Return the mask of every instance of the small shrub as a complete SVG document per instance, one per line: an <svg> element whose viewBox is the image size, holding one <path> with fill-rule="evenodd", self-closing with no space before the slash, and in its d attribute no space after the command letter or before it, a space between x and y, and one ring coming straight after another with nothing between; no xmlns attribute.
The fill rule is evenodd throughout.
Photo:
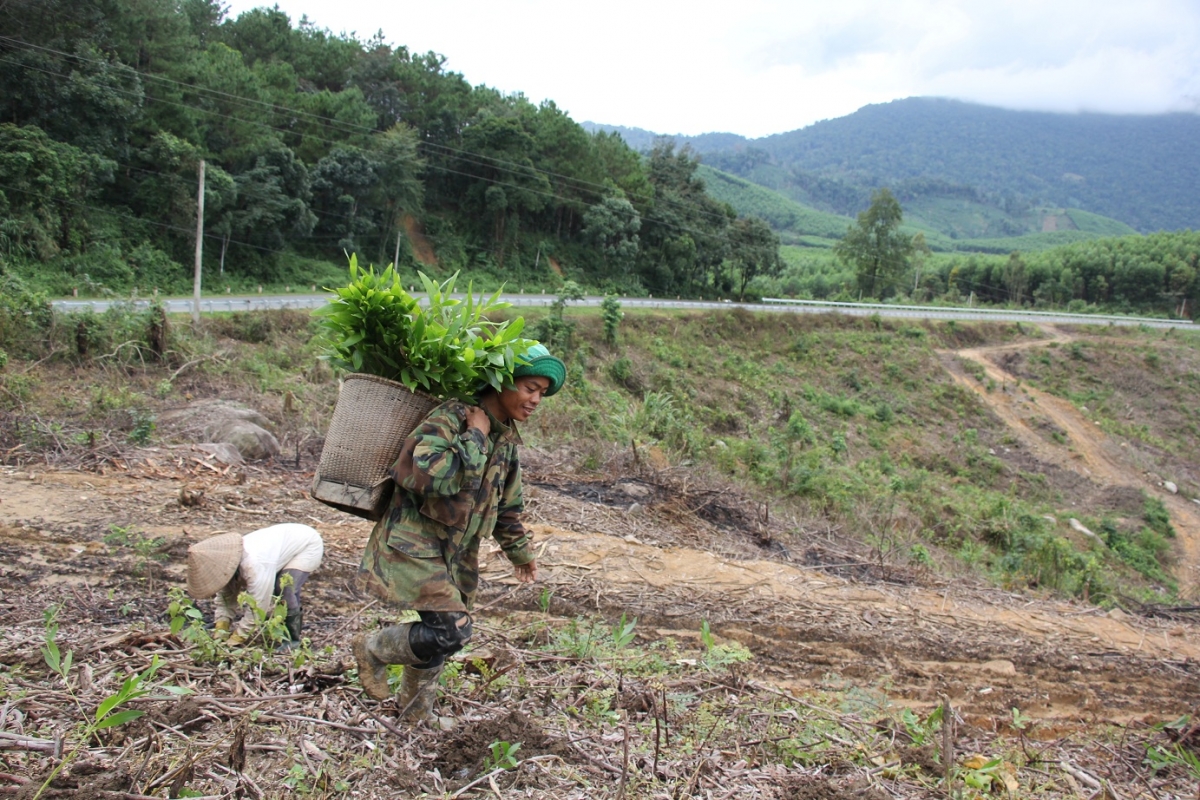
<svg viewBox="0 0 1200 800"><path fill-rule="evenodd" d="M149 443L156 429L156 421L154 415L145 410L137 409L131 412L132 427L127 437L130 443L139 446L144 446Z"/></svg>
<svg viewBox="0 0 1200 800"><path fill-rule="evenodd" d="M54 315L48 298L42 293L29 290L19 279L10 275L0 276L0 346L7 352L22 357L40 357L49 341L54 322Z"/></svg>
<svg viewBox="0 0 1200 800"><path fill-rule="evenodd" d="M1170 522L1170 515L1161 499L1147 495L1144 507L1143 518L1149 528L1165 537L1174 538L1176 533Z"/></svg>
<svg viewBox="0 0 1200 800"><path fill-rule="evenodd" d="M611 363L609 367L609 374L613 381L628 388L633 388L629 385L634 381L633 367L632 362L627 357L622 357Z"/></svg>
<svg viewBox="0 0 1200 800"><path fill-rule="evenodd" d="M842 416L847 417L855 417L861 410L859 404L854 399L848 398L843 398L830 395L821 395L818 400L818 405L822 410Z"/></svg>
<svg viewBox="0 0 1200 800"><path fill-rule="evenodd" d="M606 295L601 304L601 311L604 327L604 340L609 345L615 347L617 343L617 333L620 322L624 315L621 310L621 304L615 295Z"/></svg>

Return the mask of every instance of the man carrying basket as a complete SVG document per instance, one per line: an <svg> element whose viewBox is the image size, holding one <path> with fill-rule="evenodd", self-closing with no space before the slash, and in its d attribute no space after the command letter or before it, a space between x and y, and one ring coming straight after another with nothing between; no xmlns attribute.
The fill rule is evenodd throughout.
<svg viewBox="0 0 1200 800"><path fill-rule="evenodd" d="M433 409L408 437L390 473L397 487L387 508L368 539L359 571L371 592L394 608L418 612L421 621L391 625L371 634L359 633L351 642L361 683L368 696L381 701L392 694L386 677L388 664L405 664L398 698L403 720L432 720L438 680L447 656L459 651L472 637L471 610L479 581L478 554L480 539L492 534L515 569L515 577L524 584L535 580L537 572L531 540L520 519L523 508L521 478L517 450L520 439L514 423L527 420L544 397L558 393L566 379L566 365L538 343L521 356L511 385L500 391L486 387L474 407L452 399Z"/></svg>

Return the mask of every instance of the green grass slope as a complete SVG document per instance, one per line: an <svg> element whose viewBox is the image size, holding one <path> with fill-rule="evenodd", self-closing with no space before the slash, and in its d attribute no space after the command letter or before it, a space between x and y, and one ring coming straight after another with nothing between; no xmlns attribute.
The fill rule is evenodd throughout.
<svg viewBox="0 0 1200 800"><path fill-rule="evenodd" d="M720 201L731 205L740 215L760 217L768 222L781 236L791 235L788 240L798 237L815 237L826 240L840 239L853 219L816 210L793 201L774 191L702 164L696 172L705 182L708 193Z"/></svg>
<svg viewBox="0 0 1200 800"><path fill-rule="evenodd" d="M737 311L665 317L630 314L623 324L618 349L581 345L571 357L574 379L564 400L548 407L542 431L559 431L581 446L583 463L603 463L611 449L636 442L665 451L671 463L690 463L752 488L797 516L797 531L833 524L880 557L911 565L929 564L951 574L963 569L980 572L1003 585L1038 587L1099 602L1119 596L1170 597L1175 590L1170 574L1170 528L1163 524L1162 503L1136 490L1121 493L1032 458L983 401L953 379L952 372L986 383L979 367L944 353L961 347L1027 341L1044 335L1034 327L1010 324L909 323L828 315L753 315ZM1084 350L1147 348L1159 369L1142 369L1135 378L1120 377L1124 385L1168 388L1190 369L1200 373L1200 340L1195 335L1164 339L1159 333L1098 329L1085 334ZM1191 437L1163 453L1161 443L1172 435L1148 413L1138 421L1146 429L1127 444L1193 496L1200 495L1200 477L1178 465L1200 455ZM1065 357L1080 382L1098 387L1110 383L1107 360L1074 356L1074 348ZM1077 516L1092 530L1108 530L1121 547L1098 545L1054 521ZM599 340L599 320L592 315L578 318L584 341ZM1043 433L1048 447L1071 447L1048 427ZM1026 357L1040 358L1055 348L1034 348ZM789 549L806 546L800 533ZM1116 408L1120 398L1110 396L1106 407Z"/></svg>
<svg viewBox="0 0 1200 800"><path fill-rule="evenodd" d="M1080 241L1137 233L1119 221L1075 209L1052 211L1038 210L1019 217L1010 216L994 206L955 198L923 198L912 202L905 210L903 232L910 236L922 232L930 249L940 252L976 252L985 253L1034 252ZM817 210L791 199L776 191L702 164L698 170L710 195L734 208L740 215L757 216L767 221L785 244L803 247L830 248L841 238L854 219ZM1052 217L1062 229L1043 232L1044 219Z"/></svg>

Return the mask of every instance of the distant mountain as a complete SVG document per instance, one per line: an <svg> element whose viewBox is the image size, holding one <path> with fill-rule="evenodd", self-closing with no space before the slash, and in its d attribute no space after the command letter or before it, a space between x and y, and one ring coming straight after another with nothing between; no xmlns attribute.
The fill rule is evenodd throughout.
<svg viewBox="0 0 1200 800"><path fill-rule="evenodd" d="M737 149L754 140L732 133L707 133L694 136L660 134L640 128L602 124L586 121L579 124L589 132L601 131L619 134L626 143L634 150L645 151L652 147L656 139L665 138L674 139L679 146L688 145L698 153L706 153Z"/></svg>
<svg viewBox="0 0 1200 800"><path fill-rule="evenodd" d="M819 122L802 129L753 140L726 133L673 137L679 146L690 145L709 165L780 192L793 200L833 214L853 215L867 206L872 189L887 185L898 195L907 213L953 238L1004 237L1059 230L1046 220L1045 209L1079 209L1119 221L1139 231L1200 229L1200 115L1187 113L1148 115L1065 114L1015 111L935 98L911 98L863 108L845 117ZM593 126L619 132L634 149L649 147L655 137L650 131ZM1057 215L1068 228L1073 224L1070 215Z"/></svg>

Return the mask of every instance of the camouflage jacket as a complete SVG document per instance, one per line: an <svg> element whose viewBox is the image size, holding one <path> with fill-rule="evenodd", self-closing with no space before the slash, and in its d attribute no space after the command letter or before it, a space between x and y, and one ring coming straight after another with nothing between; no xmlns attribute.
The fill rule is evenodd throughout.
<svg viewBox="0 0 1200 800"><path fill-rule="evenodd" d="M534 560L530 537L519 519L523 505L517 446L521 441L515 428L491 419L491 433L487 436L466 424L467 405L452 399L435 408L410 434L390 472L397 486L384 515L371 532L359 571L371 593L397 608L428 611L470 611L478 584L478 552L481 537L493 535L512 564L521 565Z"/></svg>

